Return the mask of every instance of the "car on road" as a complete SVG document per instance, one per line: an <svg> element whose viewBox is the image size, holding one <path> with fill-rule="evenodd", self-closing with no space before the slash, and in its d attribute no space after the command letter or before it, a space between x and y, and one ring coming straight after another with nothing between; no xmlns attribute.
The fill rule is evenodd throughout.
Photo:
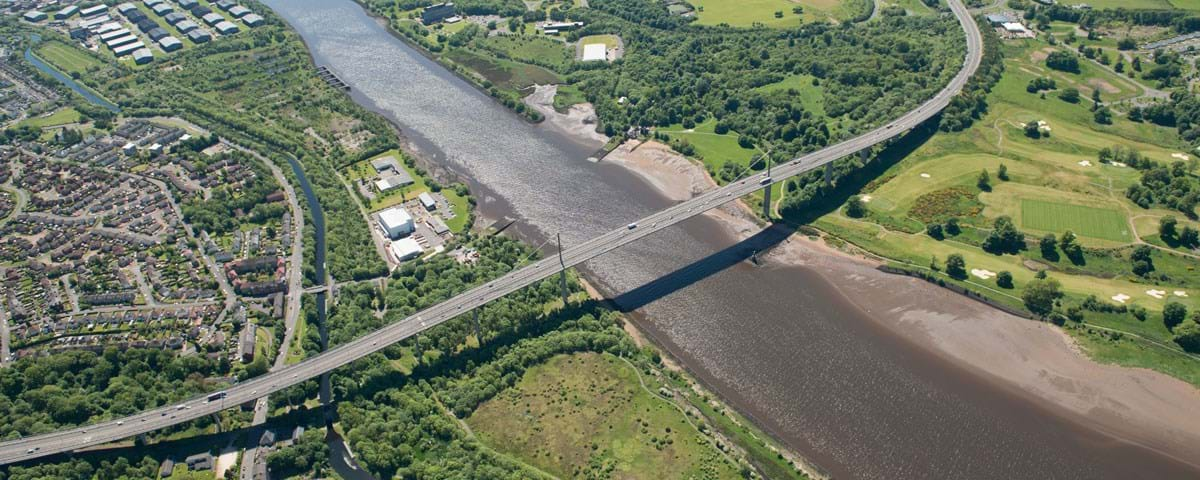
<svg viewBox="0 0 1200 480"><path fill-rule="evenodd" d="M637 223L629 223L627 227L630 231L638 227Z"/></svg>

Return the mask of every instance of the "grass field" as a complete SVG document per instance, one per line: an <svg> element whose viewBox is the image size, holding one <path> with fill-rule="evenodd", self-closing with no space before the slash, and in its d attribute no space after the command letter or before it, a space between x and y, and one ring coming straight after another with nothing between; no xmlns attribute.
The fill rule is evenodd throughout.
<svg viewBox="0 0 1200 480"><path fill-rule="evenodd" d="M505 53L510 58L520 61L548 65L562 72L574 59L573 50L567 47L563 42L543 36L517 35L501 35L490 37L483 41L486 48Z"/></svg>
<svg viewBox="0 0 1200 480"><path fill-rule="evenodd" d="M78 122L81 117L80 113L72 108L65 108L54 112L50 115L41 117L29 118L19 123L22 125L26 125L38 128L43 128L73 123Z"/></svg>
<svg viewBox="0 0 1200 480"><path fill-rule="evenodd" d="M694 0L689 3L696 7L697 23L703 25L716 25L724 23L734 26L748 27L757 23L770 27L795 27L804 23L820 19L837 18L840 13L840 2L833 0L807 0L794 2L787 0ZM803 7L804 11L802 15L795 14L792 9L797 6ZM782 12L782 18L775 18L776 12Z"/></svg>
<svg viewBox="0 0 1200 480"><path fill-rule="evenodd" d="M1080 235L1120 242L1130 242L1132 238L1125 216L1116 210L1029 199L1021 199L1021 227L1055 233L1070 230Z"/></svg>
<svg viewBox="0 0 1200 480"><path fill-rule="evenodd" d="M643 389L633 368L612 355L587 353L557 356L527 370L516 386L502 392L475 411L466 421L485 443L498 450L560 477L641 479L740 478L738 470L669 402ZM657 379L645 378L651 391L657 388Z"/></svg>
<svg viewBox="0 0 1200 480"><path fill-rule="evenodd" d="M599 43L604 44L607 49L612 49L618 47L619 40L616 35L606 34L600 35L593 35L581 37L578 42L579 45L585 45Z"/></svg>
<svg viewBox="0 0 1200 480"><path fill-rule="evenodd" d="M445 55L452 60L473 70L495 85L515 90L520 90L536 84L541 85L561 83L561 78L556 74L542 67L501 59L491 59L470 51L456 49L449 52Z"/></svg>
<svg viewBox="0 0 1200 480"><path fill-rule="evenodd" d="M720 168L724 164L731 161L742 165L748 165L751 159L758 150L742 148L738 143L738 134L731 132L724 134L717 134L714 130L716 123L716 119L709 119L688 130L677 124L666 127L659 131L667 134L671 137L686 140L695 147L696 156L700 157L705 165L714 169Z"/></svg>
<svg viewBox="0 0 1200 480"><path fill-rule="evenodd" d="M761 86L754 90L766 93L782 92L799 100L806 110L812 111L819 116L825 116L823 87L813 84L814 77L806 74L790 76L779 82Z"/></svg>
<svg viewBox="0 0 1200 480"><path fill-rule="evenodd" d="M586 102L587 100L583 93L578 87L568 84L558 85L554 101L554 105L555 109L561 112L565 112L567 108L573 105Z"/></svg>
<svg viewBox="0 0 1200 480"><path fill-rule="evenodd" d="M76 48L58 41L51 40L44 42L37 47L38 56L53 64L61 70L69 74L77 73L81 74L86 73L89 68L103 66L102 62L88 53Z"/></svg>

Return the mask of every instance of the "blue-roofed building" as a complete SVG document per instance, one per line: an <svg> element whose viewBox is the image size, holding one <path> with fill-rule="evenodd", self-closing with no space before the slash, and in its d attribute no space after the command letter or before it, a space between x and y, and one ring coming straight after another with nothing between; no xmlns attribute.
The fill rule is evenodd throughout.
<svg viewBox="0 0 1200 480"><path fill-rule="evenodd" d="M141 48L132 52L132 57L137 65L143 64L151 62L154 58L153 54L149 49L145 48Z"/></svg>
<svg viewBox="0 0 1200 480"><path fill-rule="evenodd" d="M170 36L167 36L157 41L162 49L167 52L170 52L181 49L183 46L182 42L174 37Z"/></svg>
<svg viewBox="0 0 1200 480"><path fill-rule="evenodd" d="M195 43L205 43L211 41L212 35L202 29L197 28L191 31L187 34L190 40Z"/></svg>
<svg viewBox="0 0 1200 480"><path fill-rule="evenodd" d="M230 35L238 33L240 30L236 25L227 21L223 21L218 23L214 27L220 34L225 35Z"/></svg>
<svg viewBox="0 0 1200 480"><path fill-rule="evenodd" d="M240 19L248 26L251 27L256 27L261 25L264 21L263 17L253 13L245 16Z"/></svg>
<svg viewBox="0 0 1200 480"><path fill-rule="evenodd" d="M37 11L31 11L24 14L23 17L26 21L33 22L38 22L46 20L48 16L45 12Z"/></svg>

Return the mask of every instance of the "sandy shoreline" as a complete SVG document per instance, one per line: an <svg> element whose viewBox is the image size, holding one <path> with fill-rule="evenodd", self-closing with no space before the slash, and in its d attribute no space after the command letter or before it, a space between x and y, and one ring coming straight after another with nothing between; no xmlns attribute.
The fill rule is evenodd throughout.
<svg viewBox="0 0 1200 480"><path fill-rule="evenodd" d="M875 269L876 263L831 248L823 242L795 234L765 256L769 268L801 266L817 272L878 324L925 349L954 362L1081 425L1160 452L1195 466L1200 447L1200 418L1192 413L1200 404L1200 390L1180 380L1154 371L1099 364L1089 359L1066 333L1051 325L1017 317L920 280L883 273ZM623 166L642 177L672 200L682 201L715 186L704 169L657 142L636 143L631 140L604 159ZM742 240L761 229L744 203L735 202L724 208L708 212Z"/></svg>

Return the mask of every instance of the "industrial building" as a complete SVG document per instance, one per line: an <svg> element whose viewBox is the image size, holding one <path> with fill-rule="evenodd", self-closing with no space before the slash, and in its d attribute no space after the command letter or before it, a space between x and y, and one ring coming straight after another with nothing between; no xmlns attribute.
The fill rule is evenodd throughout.
<svg viewBox="0 0 1200 480"><path fill-rule="evenodd" d="M137 41L137 42L121 46L113 49L113 53L118 57L130 54L137 50L145 47L144 43Z"/></svg>
<svg viewBox="0 0 1200 480"><path fill-rule="evenodd" d="M437 23L445 19L455 15L455 8L453 3L446 2L432 5L423 9L421 15L422 23L426 25Z"/></svg>
<svg viewBox="0 0 1200 480"><path fill-rule="evenodd" d="M607 49L605 44L601 43L594 44L590 44L584 45L582 57L582 61L603 61L607 60Z"/></svg>
<svg viewBox="0 0 1200 480"><path fill-rule="evenodd" d="M378 215L378 221L380 226L386 235L392 239L397 239L411 233L415 230L415 226L413 218L404 208L397 206L381 211Z"/></svg>
<svg viewBox="0 0 1200 480"><path fill-rule="evenodd" d="M151 8L154 13L160 16L164 16L168 14L173 12L174 10L171 6L165 3L161 3L151 7Z"/></svg>
<svg viewBox="0 0 1200 480"><path fill-rule="evenodd" d="M100 35L110 32L122 29L120 22L108 22L96 28L94 31L95 34Z"/></svg>
<svg viewBox="0 0 1200 480"><path fill-rule="evenodd" d="M106 41L126 36L131 34L130 30L123 28L119 28L121 29L107 31L107 32L100 34L100 38L102 41Z"/></svg>
<svg viewBox="0 0 1200 480"><path fill-rule="evenodd" d="M229 9L228 13L236 18L240 18L248 14L252 13L248 8L238 5L240 6L235 6Z"/></svg>
<svg viewBox="0 0 1200 480"><path fill-rule="evenodd" d="M211 26L215 25L221 22L225 21L225 19L222 15L215 13L211 13L206 15L202 16L202 20L207 24Z"/></svg>
<svg viewBox="0 0 1200 480"><path fill-rule="evenodd" d="M414 183L414 181L410 175L406 172L402 172L385 176L375 181L375 185L379 192L383 193L399 187L403 187Z"/></svg>
<svg viewBox="0 0 1200 480"><path fill-rule="evenodd" d="M161 28L155 28L145 33L153 41L158 42L164 38L168 37L169 33L165 30Z"/></svg>
<svg viewBox="0 0 1200 480"><path fill-rule="evenodd" d="M372 166L376 172L381 174L389 170L393 172L398 172L402 171L395 157L389 155L372 160Z"/></svg>
<svg viewBox="0 0 1200 480"><path fill-rule="evenodd" d="M127 14L132 11L138 10L135 4L126 2L126 3L119 4L116 8L119 13L123 15Z"/></svg>
<svg viewBox="0 0 1200 480"><path fill-rule="evenodd" d="M62 20L69 18L75 15L80 9L76 6L72 5L62 9L55 13L55 19Z"/></svg>
<svg viewBox="0 0 1200 480"><path fill-rule="evenodd" d="M188 38L195 43L205 43L211 41L212 37L209 33L201 29L197 28L187 33Z"/></svg>
<svg viewBox="0 0 1200 480"><path fill-rule="evenodd" d="M151 51L147 48L140 48L133 51L132 56L136 64L144 64L153 61L154 57Z"/></svg>
<svg viewBox="0 0 1200 480"><path fill-rule="evenodd" d="M227 11L237 4L232 0L221 0L216 3L217 7L223 10Z"/></svg>
<svg viewBox="0 0 1200 480"><path fill-rule="evenodd" d="M157 40L157 41L162 49L167 52L170 52L181 49L183 45L181 41L172 36L167 36Z"/></svg>
<svg viewBox="0 0 1200 480"><path fill-rule="evenodd" d="M436 202L432 196L427 192L422 192L418 197L419 201L425 209L431 211L436 210L437 206Z"/></svg>
<svg viewBox="0 0 1200 480"><path fill-rule="evenodd" d="M111 22L112 18L108 15L101 15L90 19L79 22L78 27L89 30L94 30L100 26Z"/></svg>
<svg viewBox="0 0 1200 480"><path fill-rule="evenodd" d="M125 36L113 38L104 42L109 48L115 49L118 47L136 42L138 42L138 37L134 35L130 34Z"/></svg>
<svg viewBox="0 0 1200 480"><path fill-rule="evenodd" d="M109 6L101 4L80 10L80 14L82 18L89 18L101 15L107 13L108 7Z"/></svg>
<svg viewBox="0 0 1200 480"><path fill-rule="evenodd" d="M45 12L37 11L31 11L26 13L23 17L26 21L33 22L38 22L46 20L48 17Z"/></svg>
<svg viewBox="0 0 1200 480"><path fill-rule="evenodd" d="M177 2L180 6L180 7L185 9L190 10L195 7L199 4L197 0L180 0Z"/></svg>
<svg viewBox="0 0 1200 480"><path fill-rule="evenodd" d="M390 248L391 253L397 262L401 262L419 257L423 253L423 249L415 239L410 237L391 242Z"/></svg>
<svg viewBox="0 0 1200 480"><path fill-rule="evenodd" d="M241 19L247 26L252 27L256 27L262 24L264 20L260 15L251 13L245 16Z"/></svg>
<svg viewBox="0 0 1200 480"><path fill-rule="evenodd" d="M199 25L194 22L190 20L183 20L174 26L181 32L186 34L190 32L199 28Z"/></svg>
<svg viewBox="0 0 1200 480"><path fill-rule="evenodd" d="M165 21L172 25L175 25L187 19L185 15L179 12L173 12L168 14L163 17Z"/></svg>
<svg viewBox="0 0 1200 480"><path fill-rule="evenodd" d="M223 21L218 23L214 27L220 34L225 35L230 35L238 33L241 30L236 25L227 21Z"/></svg>

